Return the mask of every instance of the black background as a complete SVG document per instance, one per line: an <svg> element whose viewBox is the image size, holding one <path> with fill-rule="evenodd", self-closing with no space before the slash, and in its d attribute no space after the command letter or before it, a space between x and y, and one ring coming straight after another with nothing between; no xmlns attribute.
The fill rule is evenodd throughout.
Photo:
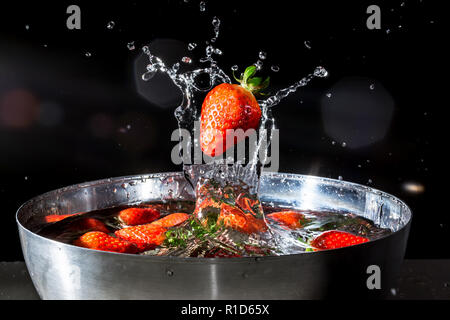
<svg viewBox="0 0 450 320"><path fill-rule="evenodd" d="M438 182L446 180L445 150L448 145L444 109L448 108L445 43L448 36L436 2L415 0L405 1L206 1L206 12L200 12L198 0L179 1L114 1L3 2L0 6L0 104L13 92L26 92L32 101L31 120L19 128L0 123L0 196L1 204L0 261L23 260L15 224L15 212L21 204L32 197L53 189L81 182L115 176L179 170L171 161L170 152L174 145L169 139L176 126L172 108L160 108L138 95L135 79L144 71L133 68L143 45L160 37L200 43L193 56L203 53L203 42L212 37L211 18L216 15L222 19L222 30L217 45L225 52L219 61L226 71L236 63L242 68L255 62L260 50L268 52L267 65L276 64L281 68L279 73L266 72L272 76L272 88L281 88L304 76L318 65L324 65L331 74L326 80L317 80L282 102L274 111L280 133L280 172L312 174L367 184L400 197L411 206L415 213L406 258L450 258L448 247L449 221L446 205L446 186ZM392 122L384 138L362 148L344 148L325 133L319 104L340 79L354 76L367 78L384 86L395 102ZM71 3L81 6L81 30L68 30L66 9ZM381 7L381 30L368 30L366 9L372 3ZM407 193L402 186L408 180L424 185L424 193ZM129 41L135 41L136 50L126 48ZM115 22L114 29L105 27L110 20ZM56 109L56 116L45 113ZM311 50L303 44L309 40Z"/></svg>

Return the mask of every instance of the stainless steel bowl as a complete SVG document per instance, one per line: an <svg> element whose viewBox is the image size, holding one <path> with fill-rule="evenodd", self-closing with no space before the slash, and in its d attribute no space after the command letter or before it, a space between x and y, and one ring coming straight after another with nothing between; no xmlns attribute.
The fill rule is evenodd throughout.
<svg viewBox="0 0 450 320"><path fill-rule="evenodd" d="M294 206L301 209L320 210L340 210L357 214L373 220L382 227L389 228L394 232L381 239L350 247L332 250L274 257L221 259L142 256L96 251L65 244L42 237L31 231L37 217L52 214L66 214L106 208L128 203L166 199L192 200L194 196L190 187L180 172L115 178L85 183L50 192L30 200L19 209L16 216L25 260L35 286L42 299L306 299L362 297L374 298L381 297L390 289L403 258L410 226L411 211L403 202L388 194L362 185L324 178L291 174L264 173L261 180L260 195L262 201ZM380 268L381 289L369 289L366 282L371 275L367 268L373 264Z"/></svg>

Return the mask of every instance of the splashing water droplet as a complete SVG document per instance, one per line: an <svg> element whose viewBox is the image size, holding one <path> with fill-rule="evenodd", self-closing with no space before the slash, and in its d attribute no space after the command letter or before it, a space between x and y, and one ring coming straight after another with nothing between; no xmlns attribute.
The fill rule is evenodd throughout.
<svg viewBox="0 0 450 320"><path fill-rule="evenodd" d="M260 51L259 54L259 59L264 60L265 60L267 56L266 52L262 51Z"/></svg>
<svg viewBox="0 0 450 320"><path fill-rule="evenodd" d="M323 78L328 76L328 72L324 67L320 66L319 66L315 68L314 72L314 76Z"/></svg>
<svg viewBox="0 0 450 320"><path fill-rule="evenodd" d="M115 22L113 21L111 21L107 23L107 29L111 30L112 29L115 27Z"/></svg>
<svg viewBox="0 0 450 320"><path fill-rule="evenodd" d="M148 46L144 46L142 49L144 53L145 54L149 55L150 54L150 50L149 50Z"/></svg>
<svg viewBox="0 0 450 320"><path fill-rule="evenodd" d="M386 29L386 34L388 34L392 31L390 29Z"/></svg>
<svg viewBox="0 0 450 320"><path fill-rule="evenodd" d="M342 182L343 178L342 176L338 176L338 180L341 180Z"/></svg>
<svg viewBox="0 0 450 320"><path fill-rule="evenodd" d="M334 145L337 143L334 141L332 141L331 144Z"/></svg>
<svg viewBox="0 0 450 320"><path fill-rule="evenodd" d="M375 86L376 85L372 84L368 87L372 90L374 90Z"/></svg>
<svg viewBox="0 0 450 320"><path fill-rule="evenodd" d="M129 51L130 49L130 51L135 49L135 46L134 41L130 41L132 42L127 43L127 47Z"/></svg>
<svg viewBox="0 0 450 320"><path fill-rule="evenodd" d="M220 49L216 48L215 47L214 53L218 55L222 55L223 53Z"/></svg>
<svg viewBox="0 0 450 320"><path fill-rule="evenodd" d="M86 52L85 55L86 57L90 57L93 55L89 52Z"/></svg>
<svg viewBox="0 0 450 320"><path fill-rule="evenodd" d="M342 142L341 146L342 144L342 147L346 148L345 147L347 146L346 142Z"/></svg>
<svg viewBox="0 0 450 320"><path fill-rule="evenodd" d="M261 60L258 60L254 65L256 66L257 70L261 70L263 65L263 64Z"/></svg>
<svg viewBox="0 0 450 320"><path fill-rule="evenodd" d="M327 93L326 96L326 97L331 98L332 94L331 93Z"/></svg>
<svg viewBox="0 0 450 320"><path fill-rule="evenodd" d="M197 44L195 43L189 43L188 46L188 50L190 51L194 50L197 46Z"/></svg>
<svg viewBox="0 0 450 320"><path fill-rule="evenodd" d="M304 41L304 44L307 49L311 49L311 45L310 41Z"/></svg>
<svg viewBox="0 0 450 320"><path fill-rule="evenodd" d="M25 29L28 30L30 29L30 26L29 25L25 25Z"/></svg>
<svg viewBox="0 0 450 320"><path fill-rule="evenodd" d="M238 69L238 65L233 65L231 68L232 71L237 71Z"/></svg>
<svg viewBox="0 0 450 320"><path fill-rule="evenodd" d="M184 56L186 57L183 57L181 61L184 63L188 64L192 63L192 59L190 57Z"/></svg>
<svg viewBox="0 0 450 320"><path fill-rule="evenodd" d="M272 71L275 72L279 72L280 69L279 66L275 65L272 65L271 68Z"/></svg>
<svg viewBox="0 0 450 320"><path fill-rule="evenodd" d="M220 26L220 20L216 17L214 17L212 21L213 26L216 28Z"/></svg>
<svg viewBox="0 0 450 320"><path fill-rule="evenodd" d="M205 12L206 10L206 5L205 1L201 1L199 5L199 8L201 12Z"/></svg>

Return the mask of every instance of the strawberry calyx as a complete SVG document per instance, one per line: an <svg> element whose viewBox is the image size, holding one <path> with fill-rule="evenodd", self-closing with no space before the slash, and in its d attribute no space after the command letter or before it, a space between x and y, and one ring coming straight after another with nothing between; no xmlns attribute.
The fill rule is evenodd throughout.
<svg viewBox="0 0 450 320"><path fill-rule="evenodd" d="M256 75L257 68L254 64L245 69L244 73L242 73L240 79L233 75L236 81L240 83L241 86L255 95L258 94L264 94L260 91L262 91L268 87L270 81L270 77L268 77L263 81L263 77L254 77L255 73Z"/></svg>

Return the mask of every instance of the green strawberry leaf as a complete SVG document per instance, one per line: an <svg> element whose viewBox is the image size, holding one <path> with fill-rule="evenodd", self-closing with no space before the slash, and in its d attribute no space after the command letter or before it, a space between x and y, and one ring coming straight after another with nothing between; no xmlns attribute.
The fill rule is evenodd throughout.
<svg viewBox="0 0 450 320"><path fill-rule="evenodd" d="M257 69L256 66L252 65L253 66L250 66L245 69L242 81L245 83L247 83L248 79L252 77L256 72Z"/></svg>

